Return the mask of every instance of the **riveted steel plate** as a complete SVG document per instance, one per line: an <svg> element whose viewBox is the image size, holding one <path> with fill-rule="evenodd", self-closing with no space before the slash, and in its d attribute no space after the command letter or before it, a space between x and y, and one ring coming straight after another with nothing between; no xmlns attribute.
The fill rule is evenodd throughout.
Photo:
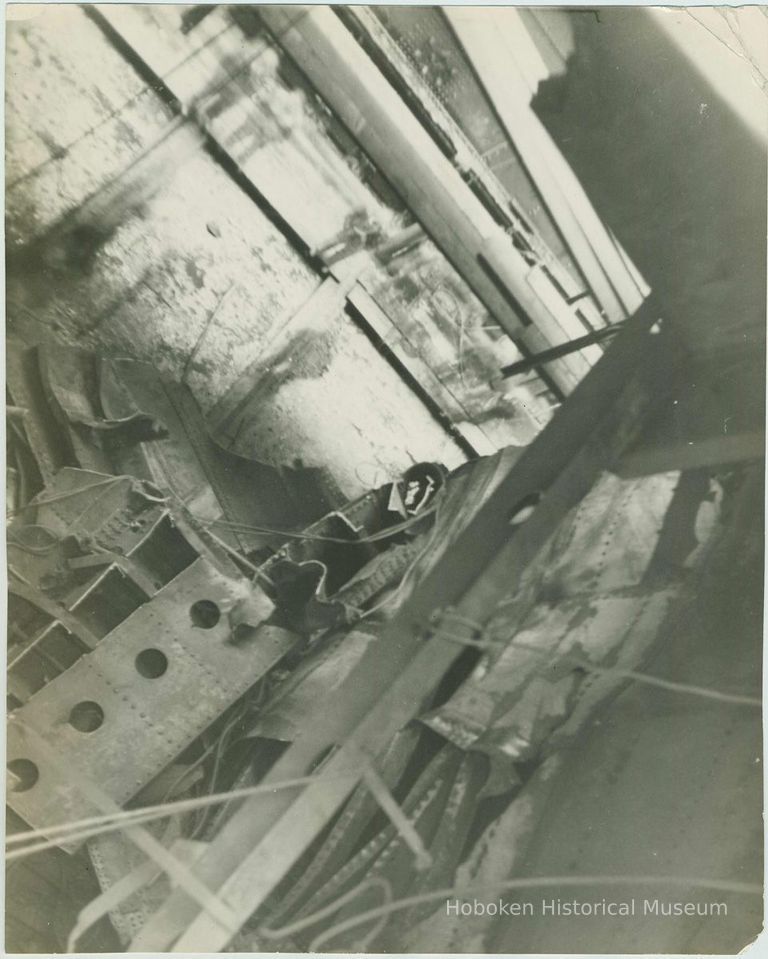
<svg viewBox="0 0 768 959"><path fill-rule="evenodd" d="M246 643L231 644L229 613L241 606L253 587L244 579L224 575L204 559L198 559L111 632L88 654L42 689L9 717L7 759L11 770L22 770L21 780L10 777L9 805L29 823L40 829L100 812L88 797L87 783L91 781L119 805L130 799L279 660L296 642L295 635L276 627L260 626ZM103 714L102 724L88 732L75 728L97 724L99 709ZM75 707L82 703L95 704L80 710L84 718L80 721ZM47 757L53 754L58 758L53 765Z"/></svg>

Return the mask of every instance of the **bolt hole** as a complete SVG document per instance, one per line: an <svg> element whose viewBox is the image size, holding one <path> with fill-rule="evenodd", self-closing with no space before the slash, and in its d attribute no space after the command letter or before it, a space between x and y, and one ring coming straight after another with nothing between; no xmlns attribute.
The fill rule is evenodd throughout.
<svg viewBox="0 0 768 959"><path fill-rule="evenodd" d="M7 769L10 775L9 782L10 791L19 793L30 790L37 782L39 778L39 770L35 763L27 759L16 759L8 762Z"/></svg>
<svg viewBox="0 0 768 959"><path fill-rule="evenodd" d="M190 609L190 614L193 625L203 629L210 629L216 626L220 618L220 610L215 602L208 600L199 600L192 605Z"/></svg>
<svg viewBox="0 0 768 959"><path fill-rule="evenodd" d="M90 701L84 701L75 705L70 712L69 721L70 725L79 732L88 733L95 731L103 724L104 718L104 712L97 702Z"/></svg>
<svg viewBox="0 0 768 959"><path fill-rule="evenodd" d="M149 679L154 679L158 678L164 674L168 667L168 660L165 654L158 649L148 648L140 652L136 657L135 662L135 666L140 675Z"/></svg>

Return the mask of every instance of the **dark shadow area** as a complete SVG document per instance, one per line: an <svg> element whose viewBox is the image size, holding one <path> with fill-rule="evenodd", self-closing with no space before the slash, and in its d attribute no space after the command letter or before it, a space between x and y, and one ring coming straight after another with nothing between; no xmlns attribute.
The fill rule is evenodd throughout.
<svg viewBox="0 0 768 959"><path fill-rule="evenodd" d="M766 203L766 148L719 97L708 81L690 64L645 10L605 9L573 13L576 47L566 75L545 84L533 104L597 209L659 297L670 318L696 333L701 351L738 335L762 341L765 315Z"/></svg>

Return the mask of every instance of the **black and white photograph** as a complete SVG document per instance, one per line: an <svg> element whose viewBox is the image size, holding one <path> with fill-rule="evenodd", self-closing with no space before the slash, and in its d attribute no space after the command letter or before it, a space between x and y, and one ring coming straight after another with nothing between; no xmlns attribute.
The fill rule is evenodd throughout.
<svg viewBox="0 0 768 959"><path fill-rule="evenodd" d="M6 698L5 954L690 955L733 955L764 947L763 682L768 102L768 6L281 5L5 3Z"/></svg>

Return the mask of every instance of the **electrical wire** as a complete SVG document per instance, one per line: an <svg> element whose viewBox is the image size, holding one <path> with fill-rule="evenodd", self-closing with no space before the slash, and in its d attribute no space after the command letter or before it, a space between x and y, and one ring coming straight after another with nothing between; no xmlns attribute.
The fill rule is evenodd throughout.
<svg viewBox="0 0 768 959"><path fill-rule="evenodd" d="M246 703L225 725L222 731L213 743L206 747L201 754L190 764L181 773L166 789L161 801L166 802L180 784L185 779L214 753L218 756L221 748L222 741L242 718L244 719L251 705ZM210 792L213 793L215 786L215 775L212 779ZM217 759L214 763L214 770L217 775Z"/></svg>
<svg viewBox="0 0 768 959"><path fill-rule="evenodd" d="M724 880L711 880L694 877L632 875L624 875L552 876L510 879L476 886L450 887L405 897L365 911L337 923L330 927L314 940L310 951L315 952L320 943L372 920L390 916L394 912L440 900L459 899L465 897L516 889L548 888L566 886L596 886L665 885L687 888L699 888L750 895L762 896L763 889L761 884ZM282 938L288 929L292 935L316 923L338 909L352 898L353 889L344 896L318 911L291 925L275 930L265 928L257 930L257 935L267 939Z"/></svg>
<svg viewBox="0 0 768 959"><path fill-rule="evenodd" d="M260 533L294 539L334 543L352 546L384 540L410 528L435 511L437 503L433 502L417 515L372 534L353 539L348 539L309 533L284 530L258 525L241 523L227 520L210 520L197 517L198 521L208 525L220 526L237 531Z"/></svg>
<svg viewBox="0 0 768 959"><path fill-rule="evenodd" d="M362 613L356 621L361 622L392 603L401 601L402 596L408 587L415 571L434 543L438 529L437 520L432 527L423 548L408 566L396 587L387 594L377 603Z"/></svg>
<svg viewBox="0 0 768 959"><path fill-rule="evenodd" d="M213 768L211 774L208 794L214 794L219 774L221 762L225 750L230 745L227 741L231 733L236 729L237 725L244 721L250 705L246 704L242 709L237 712L227 724L221 733L215 745ZM195 839L200 835L208 820L209 809L206 807L200 819L195 825L190 838Z"/></svg>
<svg viewBox="0 0 768 959"><path fill-rule="evenodd" d="M559 660L551 654L533 645L515 642L510 644L503 641L469 638L438 631L435 635L442 639L464 645L481 649L498 650L509 648L530 652L554 664L559 663L579 668L591 673L629 679L633 681L679 693L697 696L735 705L742 705L762 709L762 700L758 697L727 693L696 685L670 681L641 672L614 667L604 667L594 664L586 658L567 653Z"/></svg>
<svg viewBox="0 0 768 959"><path fill-rule="evenodd" d="M275 585L271 578L257 566L252 563L239 552L223 540L208 529L207 534L214 542L237 562L241 564L253 574L254 578L259 578L265 581L270 587L275 588Z"/></svg>
<svg viewBox="0 0 768 959"><path fill-rule="evenodd" d="M369 889L380 888L384 891L384 903L388 904L393 902L392 892L390 882L382 877L369 877L326 906L318 910L310 916L275 930L262 926L258 931L257 936L269 939L283 939L312 925L334 914L347 903L353 901ZM365 947L381 930L387 918L376 925L356 951L362 952ZM308 953L319 952L318 945L331 937L326 930L318 936L309 946Z"/></svg>
<svg viewBox="0 0 768 959"><path fill-rule="evenodd" d="M7 862L55 847L62 843L81 842L96 835L131 827L173 815L223 803L233 800L307 785L318 780L316 776L306 776L275 783L266 783L190 799L158 804L134 810L122 810L115 813L91 817L54 826L42 830L34 829L6 837L6 846L12 846L44 836L50 837L43 841L11 850L6 853Z"/></svg>
<svg viewBox="0 0 768 959"><path fill-rule="evenodd" d="M46 498L39 498L30 502L7 514L9 518L14 517L27 510L63 501L89 492L95 489L116 483L122 480L129 480L133 482L135 478L125 475L113 476L95 483Z"/></svg>

